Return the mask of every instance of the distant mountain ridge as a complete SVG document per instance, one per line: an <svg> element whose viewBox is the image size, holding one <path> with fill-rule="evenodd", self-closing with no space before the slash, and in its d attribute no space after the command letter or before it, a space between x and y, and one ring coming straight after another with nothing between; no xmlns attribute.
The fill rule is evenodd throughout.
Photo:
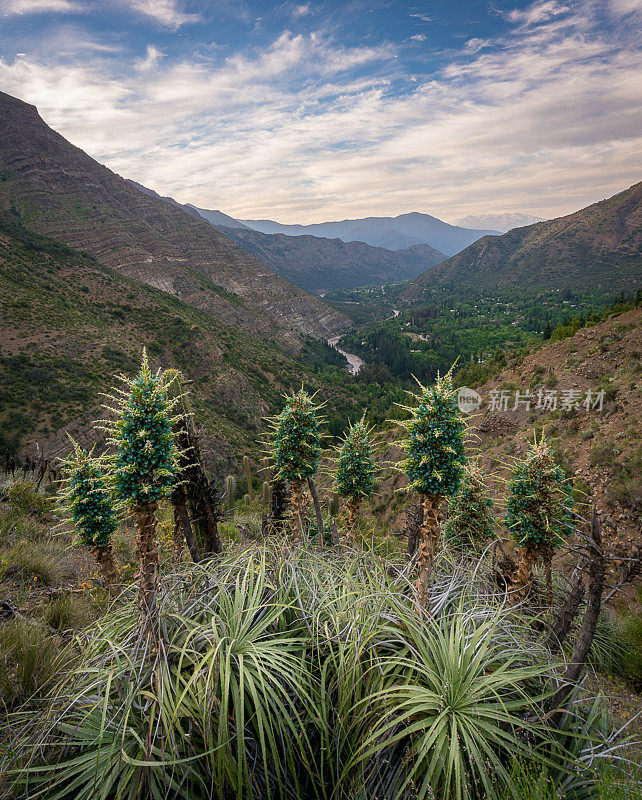
<svg viewBox="0 0 642 800"><path fill-rule="evenodd" d="M451 224L472 229L491 229L504 233L517 227L521 227L544 221L544 219L531 214L520 212L507 213L470 215L454 220Z"/></svg>
<svg viewBox="0 0 642 800"><path fill-rule="evenodd" d="M46 125L34 106L0 92L0 213L29 229L92 255L102 264L181 299L215 318L242 331L273 339L296 353L307 335L325 339L348 328L351 321L321 301L288 282L236 246L201 217L188 213L179 205L114 174Z"/></svg>
<svg viewBox="0 0 642 800"><path fill-rule="evenodd" d="M399 250L390 250L372 246L360 241L351 242L308 235L294 236L282 234L265 234L254 230L217 226L219 230L239 247L254 256L283 277L309 291L329 290L395 282L410 279L444 260L446 256L428 245L422 244Z"/></svg>
<svg viewBox="0 0 642 800"><path fill-rule="evenodd" d="M464 250L413 280L404 293L406 301L417 301L424 291L441 287L448 288L483 290L527 287L534 288L603 289L610 291L637 289L642 283L642 181L620 193L567 216L516 229L498 237L484 237Z"/></svg>
<svg viewBox="0 0 642 800"><path fill-rule="evenodd" d="M218 210L210 210L199 208L187 203L184 207L191 213L195 212L201 217L209 222L216 227L223 226L230 228L234 228L250 230L250 228L232 217Z"/></svg>
<svg viewBox="0 0 642 800"><path fill-rule="evenodd" d="M427 244L436 250L449 256L458 252L485 235L500 235L496 230L474 230L450 225L430 215L414 212L392 217L375 217L301 225L288 225L269 220L239 220L245 225L260 232L270 234L279 233L291 236L309 235L333 239L338 238L345 242L360 241L378 247L394 250L405 249L414 245Z"/></svg>

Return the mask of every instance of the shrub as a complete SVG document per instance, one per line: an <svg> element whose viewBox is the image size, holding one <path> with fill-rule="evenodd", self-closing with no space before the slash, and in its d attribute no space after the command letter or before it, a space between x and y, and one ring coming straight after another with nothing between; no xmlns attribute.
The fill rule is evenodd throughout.
<svg viewBox="0 0 642 800"><path fill-rule="evenodd" d="M33 800L90 800L95 797L254 798L413 797L504 798L509 788L511 760L520 753L541 771L546 763L554 770L556 783L587 773L580 759L588 739L577 730L572 737L578 757L541 722L552 665L528 628L489 597L485 579L477 585L458 565L446 563L434 573L430 626L412 611L413 601L406 579L389 564L365 553L299 550L283 547L276 552L256 546L204 566L193 563L163 581L159 593L163 648L151 651L137 625L132 601L115 607L88 632L82 660L59 678L37 716L29 710L13 712L9 724L24 729L15 754L21 765L18 790Z"/></svg>
<svg viewBox="0 0 642 800"><path fill-rule="evenodd" d="M43 517L49 514L53 508L51 499L39 493L34 482L27 480L19 479L15 479L8 487L5 491L5 498L16 510L32 514L38 517Z"/></svg>
<svg viewBox="0 0 642 800"><path fill-rule="evenodd" d="M50 685L58 669L62 664L62 647L60 639L50 633L39 624L23 619L15 619L0 627L0 689L3 705L9 707L37 695L42 695ZM67 660L65 665L70 666Z"/></svg>
<svg viewBox="0 0 642 800"><path fill-rule="evenodd" d="M613 441L605 441L593 446L590 451L589 459L592 466L612 466L620 452Z"/></svg>
<svg viewBox="0 0 642 800"><path fill-rule="evenodd" d="M639 691L642 687L642 614L630 615L625 621L623 627L623 636L625 644L624 652L621 663L621 672L633 685Z"/></svg>
<svg viewBox="0 0 642 800"><path fill-rule="evenodd" d="M53 542L42 542L36 547L26 542L20 542L15 545L2 551L0 555L0 572L4 583L14 584L21 586L38 583L47 586L60 584L74 576L75 572L74 566L65 556L60 546Z"/></svg>
<svg viewBox="0 0 642 800"><path fill-rule="evenodd" d="M83 628L92 622L95 618L95 612L91 603L85 598L74 595L61 594L51 600L44 610L43 619L49 626L61 632L69 630L75 630Z"/></svg>

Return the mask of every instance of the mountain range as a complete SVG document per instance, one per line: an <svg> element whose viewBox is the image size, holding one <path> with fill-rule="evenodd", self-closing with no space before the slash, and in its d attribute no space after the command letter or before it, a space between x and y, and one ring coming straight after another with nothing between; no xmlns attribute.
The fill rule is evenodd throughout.
<svg viewBox="0 0 642 800"><path fill-rule="evenodd" d="M426 290L441 288L448 290L491 290L497 288L562 288L608 292L637 289L642 283L642 181L613 196L566 216L512 230L501 236L485 236L464 250L414 279L403 294L407 301L417 301Z"/></svg>
<svg viewBox="0 0 642 800"><path fill-rule="evenodd" d="M359 241L378 247L394 250L404 249L419 244L428 244L436 250L449 256L455 254L484 235L499 235L497 230L475 230L453 226L427 214L414 212L392 217L376 217L310 224L311 225L283 224L269 220L239 220L246 226L261 232L270 234L279 233L291 236L310 235L334 239L334 237L346 242Z"/></svg>
<svg viewBox="0 0 642 800"><path fill-rule="evenodd" d="M427 244L420 244L400 250L391 250L372 246L360 241L349 242L309 235L293 236L282 234L265 234L245 228L216 227L239 247L251 254L282 276L309 291L352 288L375 284L382 284L410 279L444 260L446 256Z"/></svg>
<svg viewBox="0 0 642 800"><path fill-rule="evenodd" d="M46 125L35 107L0 92L0 216L87 253L123 275L162 290L222 321L246 332L270 338L296 353L307 335L323 339L346 329L350 324L346 317L287 281L235 245L201 217L126 180L95 161Z"/></svg>
<svg viewBox="0 0 642 800"><path fill-rule="evenodd" d="M470 215L452 221L453 225L474 229L491 229L504 233L514 228L521 227L544 221L542 218L527 213L517 212L509 213Z"/></svg>

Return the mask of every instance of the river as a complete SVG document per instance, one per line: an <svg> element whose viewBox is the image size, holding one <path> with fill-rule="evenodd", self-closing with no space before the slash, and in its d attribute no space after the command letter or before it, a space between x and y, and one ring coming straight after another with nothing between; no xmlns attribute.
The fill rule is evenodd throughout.
<svg viewBox="0 0 642 800"><path fill-rule="evenodd" d="M338 335L327 340L329 345L345 356L348 361L348 370L354 375L356 375L365 362L355 354L346 351L338 347L338 342L342 335Z"/></svg>

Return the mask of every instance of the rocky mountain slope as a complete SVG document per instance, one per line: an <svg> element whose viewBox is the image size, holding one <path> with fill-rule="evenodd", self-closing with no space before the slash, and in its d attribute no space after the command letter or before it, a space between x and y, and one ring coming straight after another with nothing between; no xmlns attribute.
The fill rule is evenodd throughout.
<svg viewBox="0 0 642 800"><path fill-rule="evenodd" d="M544 431L558 454L560 462L575 478L575 484L585 495L585 501L595 505L601 518L608 546L625 559L633 546L642 544L642 442L640 436L642 423L642 309L636 309L593 326L582 328L569 338L549 343L522 359L517 358L493 379L475 387L485 402L472 420L474 447L479 449L486 472L507 475L505 464L507 453L517 456L525 451L535 429ZM523 399L515 406L516 391L532 394L530 409ZM502 391L508 399L506 411L498 403ZM590 390L592 401L598 400L595 408L585 400ZM601 390L603 394L602 408L598 399Z"/></svg>
<svg viewBox="0 0 642 800"><path fill-rule="evenodd" d="M377 217L304 225L285 225L269 220L240 220L247 226L263 233L280 233L292 236L310 235L329 238L337 238L347 242L352 241L361 241L376 247L381 247L392 250L404 249L419 244L427 244L436 250L447 255L453 255L486 234L499 234L493 230L473 230L450 225L430 215L415 212L392 217Z"/></svg>
<svg viewBox="0 0 642 800"><path fill-rule="evenodd" d="M217 226L219 230L239 247L257 258L283 277L309 291L314 291L347 288L407 280L444 260L446 256L428 245L421 244L400 250L390 250L369 245L359 241L351 242L308 235L296 236L281 234L266 234L251 230Z"/></svg>
<svg viewBox="0 0 642 800"><path fill-rule="evenodd" d="M614 196L567 216L513 230L499 237L484 237L453 257L415 279L404 294L407 300L419 300L424 289L456 287L460 289L524 288L553 288L561 286L568 289L617 291L636 289L642 280L642 182Z"/></svg>
<svg viewBox="0 0 642 800"><path fill-rule="evenodd" d="M146 346L153 367L177 367L192 381L192 399L197 421L204 431L204 452L220 479L241 458L245 449L256 449L262 417L279 409L282 392L300 386L303 379L319 389L319 380L307 370L306 364L263 338L247 334L214 318L211 314L168 293L139 283L60 243L25 229L0 223L0 452L19 450L35 456L37 442L50 459L68 450L67 430L86 445L98 439L89 422L103 416L101 393L113 387L115 373L134 374L140 363L142 347Z"/></svg>
<svg viewBox="0 0 642 800"><path fill-rule="evenodd" d="M32 230L86 252L123 275L167 292L217 319L249 333L275 339L294 350L300 348L303 334L326 338L348 327L349 321L333 309L289 283L235 245L205 221L163 199L146 193L95 161L47 126L38 114L36 108L0 92L0 213Z"/></svg>

